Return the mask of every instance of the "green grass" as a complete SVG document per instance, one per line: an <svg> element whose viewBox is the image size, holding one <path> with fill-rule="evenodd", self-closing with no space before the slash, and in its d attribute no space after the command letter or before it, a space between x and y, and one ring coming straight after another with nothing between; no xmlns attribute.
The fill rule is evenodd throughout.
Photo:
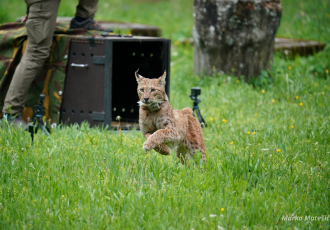
<svg viewBox="0 0 330 230"><path fill-rule="evenodd" d="M330 221L319 221L305 220L305 216L315 216L330 215L330 105L330 81L326 69L330 70L330 48L313 56L285 60L276 55L271 73L273 79L260 78L251 86L231 76L193 77L193 47L189 45L176 45L173 41L171 63L171 103L175 109L193 105L189 95L191 86L200 86L202 91L200 108L209 126L203 130L206 144L208 164L188 167L181 165L174 155L166 157L153 152L146 155L142 148L144 140L141 133L135 131L119 133L104 130L90 129L87 125L57 128L48 137L39 132L35 138L35 146L31 146L29 133L5 125L0 131L0 229L32 228L43 229L191 229L292 229L329 229ZM161 26L165 37L177 40L191 36L192 18L192 1L111 1L108 8L102 6L96 19L131 21ZM299 1L283 1L283 16L278 35L299 38L317 39L329 44L330 20L329 2ZM74 4L63 0L59 13L63 17L74 13ZM16 14L23 3L11 0L11 9L5 19L12 19L22 14ZM284 221L281 217L292 214L303 217L302 221ZM307 18L300 19L295 15L302 10L310 19L310 23Z"/></svg>

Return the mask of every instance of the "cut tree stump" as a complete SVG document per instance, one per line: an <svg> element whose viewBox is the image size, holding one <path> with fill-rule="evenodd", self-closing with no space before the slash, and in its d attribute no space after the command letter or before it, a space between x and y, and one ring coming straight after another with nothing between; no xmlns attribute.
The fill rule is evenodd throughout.
<svg viewBox="0 0 330 230"><path fill-rule="evenodd" d="M270 69L274 51L275 37L280 21L282 13L281 0L269 0L264 1L256 0L247 1L227 0L216 0L212 1L198 0L194 0L194 26L193 30L194 50L194 73L197 75L212 75L217 72L223 74L231 74L239 77L243 76L247 82L250 77L255 77L259 76L262 70Z"/></svg>

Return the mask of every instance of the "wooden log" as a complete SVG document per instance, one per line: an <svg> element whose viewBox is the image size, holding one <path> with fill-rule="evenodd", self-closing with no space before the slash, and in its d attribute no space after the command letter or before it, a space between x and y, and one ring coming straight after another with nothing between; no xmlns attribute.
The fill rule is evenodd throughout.
<svg viewBox="0 0 330 230"><path fill-rule="evenodd" d="M128 32L135 36L143 36L160 37L162 32L160 28L155 26L136 23L125 22L113 21L97 21L105 28L110 28L114 30L119 30L123 32ZM57 22L67 22L69 23L71 21L72 17L57 17ZM16 23L21 21L23 17L21 17L16 19Z"/></svg>
<svg viewBox="0 0 330 230"><path fill-rule="evenodd" d="M279 25L282 13L281 0L268 0L264 1L256 0L245 1L229 0L215 0L211 1L201 0L194 0L194 26L193 30L194 50L194 73L197 75L211 75L217 72L223 74L231 74L239 77L244 76L246 81L251 77L256 77L264 70L270 69L274 51L275 36Z"/></svg>
<svg viewBox="0 0 330 230"><path fill-rule="evenodd" d="M118 29L122 31L130 31L131 34L135 36L143 36L160 37L161 35L161 30L159 27L148 25L135 23L131 23L112 21L99 21L100 24L105 28Z"/></svg>
<svg viewBox="0 0 330 230"><path fill-rule="evenodd" d="M282 54L286 57L293 58L297 55L302 56L306 56L313 55L318 52L323 51L326 46L326 44L322 42L318 41L309 40L303 39L299 39L280 37L276 37L275 40L275 51L277 51ZM192 38L189 38L180 40L181 45L182 44L188 44L192 45L194 42Z"/></svg>
<svg viewBox="0 0 330 230"><path fill-rule="evenodd" d="M303 56L307 56L312 55L317 52L321 51L325 48L326 44L322 42L310 40L298 39L292 39L280 37L276 37L275 40L275 50L281 53L286 57L287 57L291 58L297 56L295 55Z"/></svg>

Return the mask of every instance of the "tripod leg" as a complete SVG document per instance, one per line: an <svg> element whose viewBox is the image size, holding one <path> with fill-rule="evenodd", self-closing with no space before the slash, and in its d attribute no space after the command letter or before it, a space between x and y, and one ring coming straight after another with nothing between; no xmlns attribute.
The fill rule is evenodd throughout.
<svg viewBox="0 0 330 230"><path fill-rule="evenodd" d="M193 110L193 116L196 117L195 114L195 108L191 109Z"/></svg>
<svg viewBox="0 0 330 230"><path fill-rule="evenodd" d="M200 123L204 123L205 125L206 128L207 126L207 125L205 121L201 115L199 108L196 109L196 110Z"/></svg>
<svg viewBox="0 0 330 230"><path fill-rule="evenodd" d="M34 125L29 125L28 128L28 130L31 136L31 145L33 146L34 137L35 127Z"/></svg>
<svg viewBox="0 0 330 230"><path fill-rule="evenodd" d="M44 135L49 135L50 134L50 130L45 126L42 120L42 117L40 117L38 118L38 122L40 129L46 134Z"/></svg>
<svg viewBox="0 0 330 230"><path fill-rule="evenodd" d="M193 109L193 116L196 117L195 112L196 112L198 120L200 123L203 129L203 119L200 114L199 111L198 107L196 106L194 106Z"/></svg>

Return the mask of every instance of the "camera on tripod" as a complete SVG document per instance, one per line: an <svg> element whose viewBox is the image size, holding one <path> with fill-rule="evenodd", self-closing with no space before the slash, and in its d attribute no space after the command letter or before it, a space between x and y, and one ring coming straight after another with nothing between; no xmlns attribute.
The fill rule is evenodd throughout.
<svg viewBox="0 0 330 230"><path fill-rule="evenodd" d="M205 127L207 127L207 125L200 112L198 104L202 101L198 99L198 97L201 93L201 88L199 87L192 87L191 89L191 93L190 98L195 101L193 103L193 107L194 117L196 112L198 119L201 124L202 128L205 124Z"/></svg>
<svg viewBox="0 0 330 230"><path fill-rule="evenodd" d="M43 104L45 99L45 95L44 94L40 94L39 97L39 104L33 106L36 108L41 110L45 108L44 107Z"/></svg>
<svg viewBox="0 0 330 230"><path fill-rule="evenodd" d="M192 87L191 90L191 96L197 97L198 96L201 94L201 88L199 87Z"/></svg>
<svg viewBox="0 0 330 230"><path fill-rule="evenodd" d="M43 113L42 113L45 108L43 105L45 99L45 95L44 94L40 94L39 99L39 104L33 106L36 108L35 116L33 122L28 127L28 131L29 131L31 135L32 143L33 145L34 134L37 133L37 132L39 128L47 135L51 134L50 133L50 130L44 123L42 119L43 115Z"/></svg>

